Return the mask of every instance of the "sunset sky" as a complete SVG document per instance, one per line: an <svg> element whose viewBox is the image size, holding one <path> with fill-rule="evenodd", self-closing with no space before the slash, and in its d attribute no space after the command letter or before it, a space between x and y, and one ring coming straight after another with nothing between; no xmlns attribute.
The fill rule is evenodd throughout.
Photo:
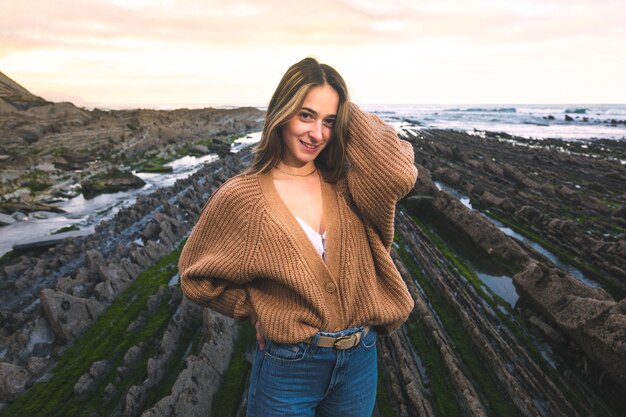
<svg viewBox="0 0 626 417"><path fill-rule="evenodd" d="M293 63L309 55L335 67L345 77L354 99L361 104L518 103L626 103L626 0L322 0L305 2L285 0L247 1L201 0L0 0L0 70L32 92L55 101L68 100L80 105L108 107L171 107L214 105L265 105L285 70Z"/></svg>

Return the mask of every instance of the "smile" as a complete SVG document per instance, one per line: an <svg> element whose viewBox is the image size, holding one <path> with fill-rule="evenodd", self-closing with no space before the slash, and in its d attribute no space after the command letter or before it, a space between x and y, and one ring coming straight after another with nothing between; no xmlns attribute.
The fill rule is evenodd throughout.
<svg viewBox="0 0 626 417"><path fill-rule="evenodd" d="M299 141L305 148L313 150L317 148L320 145L312 145L308 143L301 141L303 140L298 139Z"/></svg>

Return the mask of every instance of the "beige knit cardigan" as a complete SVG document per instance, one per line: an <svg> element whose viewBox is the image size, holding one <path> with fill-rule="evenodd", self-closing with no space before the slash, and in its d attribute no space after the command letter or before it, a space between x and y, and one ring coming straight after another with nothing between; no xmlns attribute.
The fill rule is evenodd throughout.
<svg viewBox="0 0 626 417"><path fill-rule="evenodd" d="M394 234L395 205L414 185L417 174L413 161L413 149L409 143L398 139L394 129L379 118L351 105L347 154L350 163L344 178L334 185L322 181L323 210L327 224L327 258L325 263L279 195L269 174L238 175L228 180L212 195L191 234L182 252L179 265L181 287L185 295L195 302L235 318L249 317L253 321L259 320L267 338L280 343L295 343L305 340L319 331L333 332L350 326L373 325L383 334L390 334L405 321L413 307L413 301L389 254Z"/></svg>

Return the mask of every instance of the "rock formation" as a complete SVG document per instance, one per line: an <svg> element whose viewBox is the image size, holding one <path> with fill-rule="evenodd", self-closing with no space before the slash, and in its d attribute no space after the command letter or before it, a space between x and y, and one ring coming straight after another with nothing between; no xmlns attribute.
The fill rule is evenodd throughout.
<svg viewBox="0 0 626 417"><path fill-rule="evenodd" d="M626 317L623 311L624 300L618 303L603 289L591 287L555 267L542 256L530 248L521 246L503 233L491 222L477 212L469 210L455 198L446 193L434 190L430 179L419 178L415 190L416 197L409 197L408 204L411 208L411 199L419 199L420 195L435 196L428 201L432 205L426 212L459 233L489 256L495 256L521 269L512 279L524 302L537 312L543 315L547 321L576 342L594 362L598 364L617 382L626 388L626 367L624 361L626 357ZM485 195L487 187L500 178L498 192L512 199L517 198L519 184L524 184L522 190L529 188L540 189L539 185L528 178L510 163L502 163L500 169L491 161L486 164L488 175L481 171L476 174L470 167L482 165L471 161L486 159L486 155L480 155L476 149L485 146L482 139L473 137L455 141L457 158L440 160L440 163L463 167L465 182L454 184L469 191L474 195ZM428 151L442 152L441 142L450 141L460 136L451 132L445 135L440 132L434 132L446 138L432 142L428 139L416 140L418 158L432 164L433 156L428 155ZM595 254L595 258L606 257L602 264L608 270L620 269L624 259L611 258L610 254ZM548 210L540 212L527 205L518 211L508 210L509 215L519 212L532 219L552 212ZM576 227L571 227L565 231L553 237L569 249L570 233L576 233ZM624 170L618 165L594 160L593 165L610 172ZM592 231L611 227L601 222L587 221L586 226ZM502 144L490 155L508 155L510 145ZM545 201L539 193L534 193L535 200L552 210L553 202ZM502 176L512 179L514 190L509 190L501 180ZM587 179L580 179L588 189L600 188ZM566 155L559 158L573 159L579 165L585 164L583 159ZM548 175L555 177L562 175L561 170L553 169ZM533 158L534 151L525 149L524 158ZM491 209L506 211L502 206L487 205ZM607 198L622 198L607 190ZM461 145L473 150L465 152L459 150ZM584 205L579 210L585 212L589 208ZM472 148L472 140L480 143ZM480 200L479 207L484 207L484 200ZM536 152L542 155L545 151L541 149ZM564 170L569 169L569 164L564 164ZM608 242L603 247L614 247ZM540 164L532 170L542 169ZM437 168L434 173L441 172L441 168ZM578 198L572 193L569 198Z"/></svg>
<svg viewBox="0 0 626 417"><path fill-rule="evenodd" d="M1 268L0 305L2 320L0 349L3 353L1 360L0 404L15 400L48 370L56 360L130 284L143 271L154 264L175 248L190 231L207 198L224 180L240 171L250 159L249 150L212 164L192 177L178 182L172 187L159 190L149 196L140 197L135 205L121 210L112 221L100 225L94 234L81 240L69 239L44 253L34 256L21 256ZM179 347L175 345L186 323L190 322L187 311L200 311L186 304L176 307L180 302L180 290L176 289L177 299L167 296L179 312L173 316L171 328L166 330L160 344L162 353L149 359L149 377L143 384L134 386L127 392L117 392L114 386L108 387L107 394L113 398L124 396L124 415L135 415L146 406L145 401L148 392L160 383L168 368L169 355ZM216 357L218 350L206 351L196 359L189 359L189 364L218 380L220 370L229 363L222 358L232 347L232 336L214 340L208 335L205 343L221 346L222 356ZM77 381L74 390L78 395L89 395L97 381L91 369ZM221 332L235 333L218 318L214 318ZM186 379L178 384L180 395L188 391ZM144 313L133 328L140 328L150 314ZM124 369L120 369L120 377L124 378Z"/></svg>
<svg viewBox="0 0 626 417"><path fill-rule="evenodd" d="M121 170L128 175L130 170L160 170L164 162L171 161L182 155L215 153L222 157L230 153L230 140L234 134L242 134L258 128L262 122L263 112L255 108L225 109L182 109L170 111L148 110L89 110L79 108L70 103L52 103L35 96L0 72L0 202L16 202L24 204L35 202L51 202L76 193L75 185L81 183L89 190L106 186L102 182L112 170ZM1 210L6 214L14 213L6 207Z"/></svg>
<svg viewBox="0 0 626 417"><path fill-rule="evenodd" d="M566 142L555 140L535 140L502 136L484 137L455 132L433 130L422 131L419 138L415 138L417 162L433 173L433 177L468 195L474 208L488 210L493 214L506 219L519 228L544 240L572 263L603 284L615 297L622 298L626 295L626 237L623 232L626 225L621 209L626 205L626 167L618 161L626 159L626 142L603 140L588 142Z"/></svg>
<svg viewBox="0 0 626 417"><path fill-rule="evenodd" d="M590 287L558 270L537 251L507 236L476 210L471 210L433 183L429 171L440 181L445 180L471 196L474 207L485 207L516 219L557 215L555 204L544 198L540 204L530 198L551 191L561 201L574 201L590 210L601 210L597 202L581 203L575 187L538 179L509 160L501 162L463 147L467 135L434 131L412 138L420 171L417 185L397 213L393 258L417 305L408 322L392 337L379 340L381 378L392 408L398 416L439 416L443 407L455 407L460 415L570 416L601 414L616 416L615 408L602 402L604 386L624 397L624 335L626 308L605 290ZM19 398L29 398L37 380L54 378L53 365L84 339L84 334L120 300L132 304L133 313L115 344L124 347L113 355L91 359L71 381L71 396L64 407L97 396L114 416L210 415L213 397L225 375L238 331L233 321L184 301L175 282L175 270L163 265L170 285L156 285L149 294L125 293L144 277L143 272L165 260L190 231L208 198L221 183L243 169L251 161L250 149L211 163L189 178L138 199L135 205L121 209L112 220L99 225L92 236L66 241L37 256L22 255L0 268L0 353L0 401L11 415L19 415ZM513 280L521 298L513 309L478 282L446 253L426 228L411 217L446 225L458 239L489 261L502 263L514 270ZM556 178L581 168L569 155L553 154L541 165L544 178ZM611 185L620 170L602 162L598 169L606 174L598 184L584 183L591 191ZM559 347L569 350L591 368L575 369L556 358ZM564 233L577 233L576 225L560 224L556 219L551 229L556 241ZM622 267L610 255L597 253L597 265ZM581 376L594 375L592 368L606 374L592 387ZM621 239L602 238L603 249L610 254ZM509 145L498 142L492 155L507 155ZM591 230L610 230L610 224L591 224ZM145 301L136 306L131 300L145 296ZM611 190L603 195L622 201ZM482 177L470 180L472 172L479 172ZM134 126L139 118L127 121Z"/></svg>
<svg viewBox="0 0 626 417"><path fill-rule="evenodd" d="M20 110L26 110L30 108L48 104L50 103L40 97L36 96L1 72L0 73L0 113L5 113Z"/></svg>

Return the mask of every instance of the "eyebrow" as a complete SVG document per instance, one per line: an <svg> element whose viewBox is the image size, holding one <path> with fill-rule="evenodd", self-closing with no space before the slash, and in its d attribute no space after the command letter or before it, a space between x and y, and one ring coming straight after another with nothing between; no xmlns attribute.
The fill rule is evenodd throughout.
<svg viewBox="0 0 626 417"><path fill-rule="evenodd" d="M301 110L306 110L310 112L315 115L319 114L318 113L312 109L307 107L302 107ZM328 117L336 118L336 114L332 114L327 116Z"/></svg>

